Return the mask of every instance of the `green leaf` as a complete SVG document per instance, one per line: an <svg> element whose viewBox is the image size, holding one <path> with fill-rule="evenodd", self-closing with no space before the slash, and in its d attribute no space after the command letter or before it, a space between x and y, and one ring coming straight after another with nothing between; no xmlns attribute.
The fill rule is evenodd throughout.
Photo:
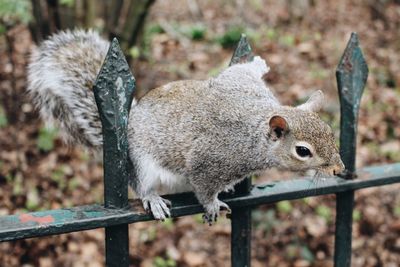
<svg viewBox="0 0 400 267"><path fill-rule="evenodd" d="M207 29L204 25L200 24L194 24L196 25L191 25L187 27L184 27L182 31L184 35L188 37L193 40L203 40L205 37Z"/></svg>
<svg viewBox="0 0 400 267"><path fill-rule="evenodd" d="M165 32L161 25L157 24L150 24L146 29L146 34L158 34L163 33Z"/></svg>
<svg viewBox="0 0 400 267"><path fill-rule="evenodd" d="M275 29L271 29L273 28L269 29L268 29L266 33L267 38L272 41L273 41L277 38L278 34L276 30L275 32Z"/></svg>
<svg viewBox="0 0 400 267"><path fill-rule="evenodd" d="M290 201L286 200L285 201L281 201L277 203L278 212L279 211L283 213L290 213L293 209L292 205L291 205Z"/></svg>
<svg viewBox="0 0 400 267"><path fill-rule="evenodd" d="M312 263L315 259L313 254L307 246L302 246L300 252L301 257L306 260Z"/></svg>
<svg viewBox="0 0 400 267"><path fill-rule="evenodd" d="M172 259L168 257L169 258L165 259L159 256L156 256L153 261L153 266L156 267L176 267L176 262Z"/></svg>
<svg viewBox="0 0 400 267"><path fill-rule="evenodd" d="M233 47L237 45L241 37L241 35L244 31L245 32L244 28L240 26L232 26L220 37L219 37L216 39L219 44L223 47L226 48Z"/></svg>
<svg viewBox="0 0 400 267"><path fill-rule="evenodd" d="M330 208L324 205L319 205L316 209L316 211L317 215L325 219L326 221L330 221L332 217L332 213Z"/></svg>
<svg viewBox="0 0 400 267"><path fill-rule="evenodd" d="M27 209L31 211L36 210L38 209L40 202L39 194L37 189L35 188L37 187L32 187L29 191L27 195L26 206Z"/></svg>
<svg viewBox="0 0 400 267"><path fill-rule="evenodd" d="M75 190L80 184L79 181L79 179L75 177L74 177L68 181L68 190L71 191Z"/></svg>
<svg viewBox="0 0 400 267"><path fill-rule="evenodd" d="M52 128L51 128L44 127L39 130L39 134L37 142L37 146L40 150L45 151L51 151L54 147L54 142L57 135L57 130Z"/></svg>
<svg viewBox="0 0 400 267"><path fill-rule="evenodd" d="M6 31L6 27L4 25L0 24L0 36L3 35Z"/></svg>
<svg viewBox="0 0 400 267"><path fill-rule="evenodd" d="M165 267L165 261L162 257L158 256L157 255L154 259L153 264L156 267Z"/></svg>
<svg viewBox="0 0 400 267"><path fill-rule="evenodd" d="M166 229L171 230L172 230L174 225L173 222L172 218L169 218L165 219L162 223L162 224Z"/></svg>
<svg viewBox="0 0 400 267"><path fill-rule="evenodd" d="M9 182L9 184L12 183L14 181L14 177L12 175L8 173L5 177L8 184Z"/></svg>
<svg viewBox="0 0 400 267"><path fill-rule="evenodd" d="M0 3L0 21L1 21L7 24L16 24L20 22L24 24L28 24L31 20L32 19L31 10L31 1L27 0L17 0L19 1L11 0L1 0Z"/></svg>
<svg viewBox="0 0 400 267"><path fill-rule="evenodd" d="M360 211L355 209L355 211L354 209L352 215L353 221L354 221L356 222L361 220L362 215Z"/></svg>
<svg viewBox="0 0 400 267"><path fill-rule="evenodd" d="M400 218L400 203L398 204L394 207L393 212L395 216Z"/></svg>
<svg viewBox="0 0 400 267"><path fill-rule="evenodd" d="M139 58L140 54L140 50L139 47L135 46L134 46L130 48L128 52L130 56L134 59L135 59Z"/></svg>
<svg viewBox="0 0 400 267"><path fill-rule="evenodd" d="M24 190L23 189L23 180L21 175L16 175L13 180L14 180L13 184L13 195L20 195L22 194Z"/></svg>
<svg viewBox="0 0 400 267"><path fill-rule="evenodd" d="M197 214L193 216L194 219L196 223L201 224L203 224L203 215L201 214Z"/></svg>
<svg viewBox="0 0 400 267"><path fill-rule="evenodd" d="M0 128L3 128L7 126L8 125L8 121L4 110L2 106L0 106Z"/></svg>
<svg viewBox="0 0 400 267"><path fill-rule="evenodd" d="M75 3L75 0L60 0L60 4L68 7L73 7Z"/></svg>
<svg viewBox="0 0 400 267"><path fill-rule="evenodd" d="M56 182L58 186L60 189L64 189L67 185L66 177L65 176L65 170L63 166L61 166L57 168L51 173L51 179Z"/></svg>
<svg viewBox="0 0 400 267"><path fill-rule="evenodd" d="M283 45L289 47L290 47L294 46L295 42L295 37L293 35L287 34L279 38L279 42Z"/></svg>

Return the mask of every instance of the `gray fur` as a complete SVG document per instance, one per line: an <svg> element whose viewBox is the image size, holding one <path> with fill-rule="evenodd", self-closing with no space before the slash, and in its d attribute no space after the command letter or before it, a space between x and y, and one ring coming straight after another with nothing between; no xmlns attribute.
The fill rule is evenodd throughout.
<svg viewBox="0 0 400 267"><path fill-rule="evenodd" d="M226 204L218 200L218 192L229 190L246 176L273 167L295 171L313 169L329 174L343 170L343 165L340 159L330 127L320 119L314 111L322 105L323 96L321 91L308 102L298 108L282 106L263 82L262 77L269 69L261 58L256 57L253 62L231 66L214 78L202 81L179 81L154 89L132 105L128 126L128 135L131 160L135 166L137 180L129 182L141 198L145 208L151 210L155 218L162 220L170 215L167 202L159 196L159 187L166 188L170 191L193 190L206 211L205 218L210 224L215 220L221 208L230 209ZM98 39L90 37L93 33L69 33L58 34L42 45L38 54L33 57L29 73L30 92L40 109L43 118L58 121L58 126L72 139L89 146L101 146L101 128L92 92L87 86L93 83L101 64L108 46ZM313 157L303 161L292 154L298 141L307 142L313 149ZM281 136L269 128L269 122L273 116L281 116L289 126ZM77 41L78 39L99 42L98 46ZM83 49L72 49L63 42L80 43L72 46ZM82 60L82 50L88 51L87 57ZM73 55L81 63L71 63ZM70 55L71 58L58 56L60 53ZM52 90L52 84L57 84L57 90ZM57 75L50 79L54 71ZM46 53L46 49L54 50Z"/></svg>
<svg viewBox="0 0 400 267"><path fill-rule="evenodd" d="M110 44L93 31L66 31L54 35L42 43L39 48L33 51L28 69L28 91L39 110L41 116L47 124L59 128L62 137L69 143L79 143L91 148L99 148L102 144L102 135L100 119L92 90L93 85Z"/></svg>

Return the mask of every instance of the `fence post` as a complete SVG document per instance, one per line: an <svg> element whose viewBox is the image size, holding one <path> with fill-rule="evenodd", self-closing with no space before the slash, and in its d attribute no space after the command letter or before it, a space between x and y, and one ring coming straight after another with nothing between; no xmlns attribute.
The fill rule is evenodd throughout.
<svg viewBox="0 0 400 267"><path fill-rule="evenodd" d="M361 98L368 75L368 68L359 45L358 37L356 33L352 33L346 48L337 68L336 73L341 109L340 151L341 157L346 167L345 178L350 179L355 178L356 136L357 132L358 114ZM335 249L334 262L336 267L351 267L352 222L352 217L354 201L354 190L336 194L336 213Z"/></svg>
<svg viewBox="0 0 400 267"><path fill-rule="evenodd" d="M233 208L231 218L231 262L233 267L249 267L251 258L251 208L247 207L241 207L239 208ZM231 59L230 65L236 64L242 62L247 62L252 60L253 56L251 48L246 37L243 33ZM251 188L251 178L247 178L235 187L235 194L248 194Z"/></svg>
<svg viewBox="0 0 400 267"><path fill-rule="evenodd" d="M135 81L119 45L115 38L112 42L94 86L94 93L102 124L103 137L104 181L104 204L106 208L111 208L122 209L128 207L128 173L129 159L127 133L128 117L135 87ZM129 267L129 239L128 224L110 226L105 229L106 238L105 242L106 250L106 266L125 267Z"/></svg>

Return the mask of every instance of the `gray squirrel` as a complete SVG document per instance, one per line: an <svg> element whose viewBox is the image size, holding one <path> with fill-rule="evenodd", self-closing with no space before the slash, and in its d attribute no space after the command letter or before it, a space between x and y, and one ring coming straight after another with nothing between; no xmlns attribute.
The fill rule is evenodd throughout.
<svg viewBox="0 0 400 267"><path fill-rule="evenodd" d="M294 171L315 170L318 174L333 175L343 172L344 166L339 155L332 129L316 115L324 103L323 93L319 91L314 92L307 102L296 107L282 106L266 85L262 78L269 70L264 60L257 56L252 62L232 65L215 77L200 81L190 80L172 82L152 90L140 99L132 102L128 125L129 154L136 171L136 180L129 183L142 201L144 208L152 213L156 219L162 220L170 216L169 201L160 197L158 189L162 188L168 192L193 191L205 210L204 219L211 224L216 220L220 210L229 209L228 205L217 198L220 192L229 190L248 175L255 174L272 167ZM44 120L56 126L66 142L82 144L88 148L102 148L102 129L92 88L110 44L93 31L76 30L57 33L41 44L32 54L28 72L28 91Z"/></svg>

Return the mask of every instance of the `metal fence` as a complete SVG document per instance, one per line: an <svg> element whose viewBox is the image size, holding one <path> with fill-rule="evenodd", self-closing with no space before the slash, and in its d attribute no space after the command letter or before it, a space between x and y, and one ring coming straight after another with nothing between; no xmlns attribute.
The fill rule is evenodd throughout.
<svg viewBox="0 0 400 267"><path fill-rule="evenodd" d="M104 149L104 205L96 204L53 210L34 212L0 217L0 241L7 241L73 232L105 227L106 239L106 266L129 266L128 224L143 221L153 220L152 216L144 211L139 200L128 200L128 177L132 169L128 156L127 126L129 109L135 87L135 80L115 38L111 45L94 87L94 91L103 127ZM346 168L346 177L337 177L328 179L322 184L316 185L311 178L307 177L286 181L252 185L249 178L236 187L235 194L223 196L224 201L232 208L231 223L232 227L231 242L231 258L232 266L250 266L251 230L251 210L258 205L319 195L336 194L337 205L334 261L336 267L349 267L351 263L352 217L355 190L400 182L400 163L355 170L355 163L357 120L361 96L367 79L368 69L359 46L357 34L353 32L336 71L341 107L340 153ZM171 211L172 217L195 214L203 211L192 193L185 193L167 196L173 203ZM243 35L231 60L231 64L252 59L252 51L246 39Z"/></svg>

